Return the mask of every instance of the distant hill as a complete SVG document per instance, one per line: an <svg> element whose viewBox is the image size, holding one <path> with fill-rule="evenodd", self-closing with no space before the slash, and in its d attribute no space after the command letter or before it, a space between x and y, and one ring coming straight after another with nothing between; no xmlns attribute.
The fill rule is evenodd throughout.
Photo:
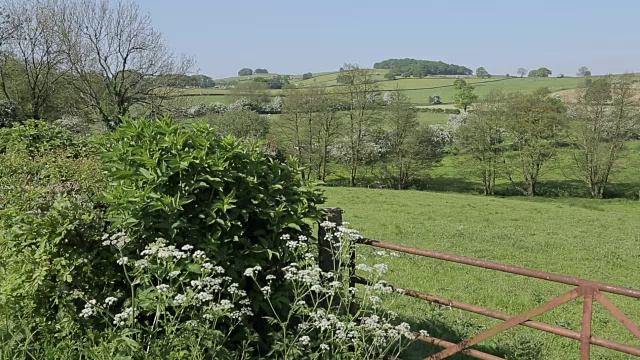
<svg viewBox="0 0 640 360"><path fill-rule="evenodd" d="M419 77L431 75L470 75L474 72L470 69L461 65L449 64L439 61L422 60L406 58L404 59L388 59L374 64L374 69L389 69L394 71L399 76L405 73L415 77Z"/></svg>

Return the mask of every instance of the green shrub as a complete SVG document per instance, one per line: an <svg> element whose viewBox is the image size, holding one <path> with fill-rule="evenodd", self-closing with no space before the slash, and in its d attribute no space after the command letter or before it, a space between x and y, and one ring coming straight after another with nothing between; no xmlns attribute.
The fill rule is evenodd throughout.
<svg viewBox="0 0 640 360"><path fill-rule="evenodd" d="M280 236L284 232L294 235L308 234L313 224L320 220L321 212L317 205L324 201L319 190L300 179L299 170L292 164L281 163L264 156L259 143L248 142L229 137L220 137L216 129L203 122L190 128L179 127L169 117L159 119L125 120L104 145L103 159L111 185L105 195L113 228L121 229L130 235L133 242L132 251L142 251L144 247L160 238L169 240L177 247L191 245L203 250L212 261L218 264L228 264L228 275L246 290L256 310L266 310L260 290L241 275L246 268L258 265L267 270L265 276L291 262L291 255ZM282 297L279 306L286 305L287 297Z"/></svg>
<svg viewBox="0 0 640 360"><path fill-rule="evenodd" d="M82 303L80 294L93 295L105 287L105 279L112 278L105 264L111 260L100 255L100 239L104 226L104 216L95 200L104 188L101 163L88 152L78 152L80 142L65 131L40 122L28 122L23 125L0 130L4 147L0 157L0 275L3 279L0 286L0 348L24 351L17 358L45 358L37 347L48 341L53 341L52 335L64 337L77 330L77 324L68 320L76 317L77 306ZM58 348L59 357L64 358L65 351ZM0 350L0 358L7 355ZM82 157L71 156L81 153ZM11 341L3 341L9 336Z"/></svg>
<svg viewBox="0 0 640 360"><path fill-rule="evenodd" d="M31 157L38 156L49 152L62 151L68 155L77 157L91 149L85 141L75 136L65 128L55 125L50 124L40 120L28 120L17 126L0 129L0 152L24 153Z"/></svg>

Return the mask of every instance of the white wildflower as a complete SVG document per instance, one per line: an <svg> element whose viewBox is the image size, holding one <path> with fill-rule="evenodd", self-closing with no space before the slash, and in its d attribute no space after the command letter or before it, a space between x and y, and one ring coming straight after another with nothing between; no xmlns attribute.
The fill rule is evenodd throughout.
<svg viewBox="0 0 640 360"><path fill-rule="evenodd" d="M165 284L161 284L157 286L156 287L157 291L160 292L167 292L169 289L169 285Z"/></svg>
<svg viewBox="0 0 640 360"><path fill-rule="evenodd" d="M122 313L116 314L114 317L114 325L124 325L127 321L133 314L133 309L130 307L125 309Z"/></svg>
<svg viewBox="0 0 640 360"><path fill-rule="evenodd" d="M310 337L308 336L302 336L299 340L299 342L302 344L300 345L307 346L310 342Z"/></svg>
<svg viewBox="0 0 640 360"><path fill-rule="evenodd" d="M106 307L110 306L116 303L118 299L115 297L107 297L104 302L105 306Z"/></svg>
<svg viewBox="0 0 640 360"><path fill-rule="evenodd" d="M178 305L177 306L184 304L184 303L187 299L185 295L181 294L179 294L175 296L173 301L174 305Z"/></svg>

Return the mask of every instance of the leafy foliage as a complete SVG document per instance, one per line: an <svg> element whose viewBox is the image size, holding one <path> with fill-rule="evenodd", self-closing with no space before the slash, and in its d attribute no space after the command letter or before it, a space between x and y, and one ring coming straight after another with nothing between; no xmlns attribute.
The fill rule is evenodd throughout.
<svg viewBox="0 0 640 360"><path fill-rule="evenodd" d="M406 59L388 59L374 64L374 69L397 69L401 71L417 77L429 75L472 75L472 70L463 66L445 63L441 61L418 60L416 59L404 58Z"/></svg>
<svg viewBox="0 0 640 360"><path fill-rule="evenodd" d="M528 77L548 77L553 74L552 73L551 70L548 69L544 67L542 67L536 70L532 70L528 73Z"/></svg>
<svg viewBox="0 0 640 360"><path fill-rule="evenodd" d="M238 73L239 76L244 76L253 75L253 70L249 68L243 68L239 70Z"/></svg>
<svg viewBox="0 0 640 360"><path fill-rule="evenodd" d="M474 93L475 87L471 85L468 85L458 90L455 95L454 99L456 103L456 107L465 111L467 111L468 106L476 102L478 98L477 94Z"/></svg>
<svg viewBox="0 0 640 360"><path fill-rule="evenodd" d="M483 67L479 67L476 71L476 76L479 78L490 78L491 76L487 70Z"/></svg>
<svg viewBox="0 0 640 360"><path fill-rule="evenodd" d="M261 309L261 292L240 276L247 267L259 265L266 269L276 269L292 259L279 235L285 231L292 234L307 233L314 222L320 219L320 211L316 206L323 202L322 194L311 185L300 180L297 168L269 159L261 152L259 144L219 136L217 130L202 122L188 129L178 126L169 118L155 119L125 120L123 124L104 145L103 160L113 185L105 194L113 227L125 230L136 243L130 251L140 251L158 238L170 239L172 245L179 247L188 244L203 250L213 262L228 265L228 275L249 293L249 298Z"/></svg>

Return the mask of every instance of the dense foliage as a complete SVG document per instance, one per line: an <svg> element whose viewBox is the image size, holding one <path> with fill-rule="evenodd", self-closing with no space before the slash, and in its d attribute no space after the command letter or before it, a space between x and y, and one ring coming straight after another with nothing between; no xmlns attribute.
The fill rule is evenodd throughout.
<svg viewBox="0 0 640 360"><path fill-rule="evenodd" d="M346 359L378 359L401 350L416 336L406 323L399 324L379 303L393 290L378 279L387 269L383 264L358 267L375 285L365 289L357 296L349 287L345 267L321 270L316 260L318 249L310 230L321 221L323 196L311 183L301 179L298 167L267 157L258 143L221 136L217 129L203 122L187 128L174 124L170 118L126 120L113 133L99 139L99 147L91 146L62 128L35 121L0 130L0 137L6 146L0 154L0 266L0 358L172 359L193 358L238 359L261 358L310 359L330 354ZM351 229L324 222L326 236L336 244L334 256L346 263L358 234ZM337 301L358 303L350 313L329 306Z"/></svg>
<svg viewBox="0 0 640 360"><path fill-rule="evenodd" d="M548 76L552 75L552 71L544 67L541 67L541 68L534 70L529 71L528 76L529 77L550 77Z"/></svg>
<svg viewBox="0 0 640 360"><path fill-rule="evenodd" d="M392 69L398 73L395 75L400 75L404 73L408 73L412 76L418 77L430 75L470 75L474 72L466 67L458 65L445 63L441 61L437 61L421 60L405 58L406 59L388 59L374 64L374 69Z"/></svg>

